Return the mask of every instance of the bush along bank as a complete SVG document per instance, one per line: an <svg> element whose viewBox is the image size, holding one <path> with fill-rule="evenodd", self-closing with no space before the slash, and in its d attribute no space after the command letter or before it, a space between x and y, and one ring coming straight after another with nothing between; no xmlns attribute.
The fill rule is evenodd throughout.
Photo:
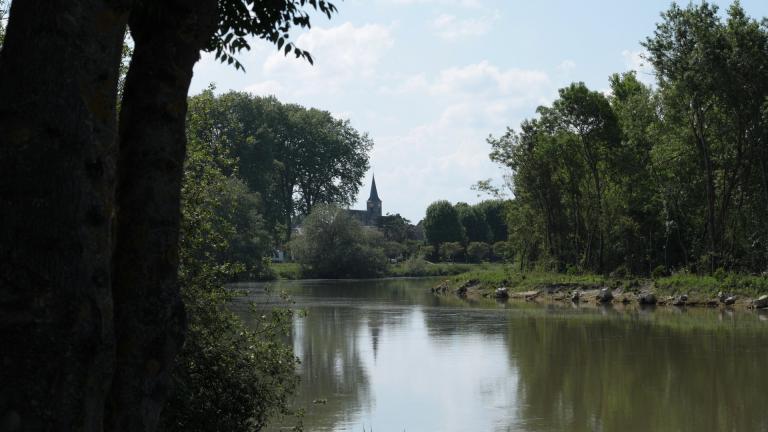
<svg viewBox="0 0 768 432"><path fill-rule="evenodd" d="M504 301L532 301L544 303L570 303L694 307L726 307L748 309L768 309L768 277L736 274L716 276L676 275L656 279L638 278L616 278L593 275L570 275L554 273L517 273L507 270L501 272L498 268L491 270L477 270L439 281L431 289L437 295L454 295L464 298L494 298Z"/></svg>

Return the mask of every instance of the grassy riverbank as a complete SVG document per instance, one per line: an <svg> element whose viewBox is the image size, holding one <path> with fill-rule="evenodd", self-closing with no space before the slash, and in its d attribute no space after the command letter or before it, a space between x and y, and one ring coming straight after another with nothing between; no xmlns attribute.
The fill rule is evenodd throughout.
<svg viewBox="0 0 768 432"><path fill-rule="evenodd" d="M510 294L540 292L555 300L565 300L565 294L578 290L593 293L602 288L609 288L619 295L616 301L636 301L636 295L642 293L653 293L661 301L669 297L688 295L691 304L705 304L715 298L720 291L734 296L738 299L737 304L748 306L753 299L768 293L768 277L733 273L721 273L714 276L703 276L688 274L678 274L657 278L627 277L619 278L589 274L577 275L535 271L522 273L510 266L501 264L482 267L470 266L470 271L444 279L439 283L446 287L445 292L455 292L461 287L468 287L470 295L493 296L497 288L506 287Z"/></svg>
<svg viewBox="0 0 768 432"><path fill-rule="evenodd" d="M626 277L619 278L590 274L573 275L560 273L533 271L521 272L509 264L489 263L474 264L458 263L433 263L422 260L410 260L389 266L383 277L440 277L439 283L445 284L447 291L452 292L463 286L469 286L476 295L491 296L497 288L506 287L512 293L539 291L571 291L575 290L590 291L606 287L621 293L652 292L660 298L685 294L700 301L704 301L714 298L720 291L740 297L742 301L768 294L768 277L733 273L720 273L713 276L703 276L683 273L658 278ZM278 279L302 279L301 266L296 263L276 263L271 266Z"/></svg>

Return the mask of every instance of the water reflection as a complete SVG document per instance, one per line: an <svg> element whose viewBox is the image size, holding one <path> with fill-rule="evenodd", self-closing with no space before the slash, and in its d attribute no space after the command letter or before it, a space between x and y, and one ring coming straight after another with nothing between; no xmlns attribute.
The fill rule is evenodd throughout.
<svg viewBox="0 0 768 432"><path fill-rule="evenodd" d="M301 361L302 384L295 405L308 410L304 422L306 431L423 431L650 431L733 431L768 430L767 391L768 325L765 314L712 310L638 309L543 306L486 302L470 305L451 296L435 297L426 289L435 282L419 280L341 282L317 281L281 284L309 314L294 321L292 343ZM253 290L252 299L265 300L262 285L242 285Z"/></svg>
<svg viewBox="0 0 768 432"><path fill-rule="evenodd" d="M762 407L768 406L768 395L758 382L767 382L765 335L740 332L728 328L704 329L659 325L634 317L623 319L602 320L544 319L531 318L511 320L507 337L510 361L519 378L518 394L523 403L516 408L525 430L538 431L579 431L612 430L635 431L724 430L733 431L766 430L768 415Z"/></svg>

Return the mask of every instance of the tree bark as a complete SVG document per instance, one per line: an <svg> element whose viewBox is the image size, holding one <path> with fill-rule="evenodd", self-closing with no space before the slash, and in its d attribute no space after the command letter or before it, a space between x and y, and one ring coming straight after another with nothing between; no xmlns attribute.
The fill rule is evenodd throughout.
<svg viewBox="0 0 768 432"><path fill-rule="evenodd" d="M114 200L116 91L122 43L129 1L85 0L58 1L25 0L13 2L3 49L0 53L0 240L0 427L4 430L101 431L104 403L112 371L114 346L112 322L111 273L111 235Z"/></svg>
<svg viewBox="0 0 768 432"><path fill-rule="evenodd" d="M153 431L156 427L166 395L175 358L182 345L185 329L185 315L177 282L180 194L186 146L185 125L188 91L194 65L217 25L217 0L168 0L160 2L144 2L133 9L129 23L135 43L134 53L126 80L120 116L117 204L118 210L113 291L115 301L116 369L110 399L108 429L115 431Z"/></svg>

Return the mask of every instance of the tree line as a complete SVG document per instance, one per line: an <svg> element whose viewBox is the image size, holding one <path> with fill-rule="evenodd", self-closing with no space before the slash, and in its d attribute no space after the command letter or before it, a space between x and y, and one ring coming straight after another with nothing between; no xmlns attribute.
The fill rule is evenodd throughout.
<svg viewBox="0 0 768 432"><path fill-rule="evenodd" d="M487 200L475 205L460 202L454 205L444 199L433 203L427 208L425 217L422 223L425 236L425 243L422 253L425 257L433 260L440 259L446 261L474 261L478 262L488 259L506 259L508 254L508 229L506 217L508 204L501 200Z"/></svg>
<svg viewBox="0 0 768 432"><path fill-rule="evenodd" d="M768 84L768 21L750 18L736 1L722 18L716 6L705 2L681 7L674 4L664 13L653 34L643 42L658 85L644 85L633 72L611 75L607 95L578 82L559 90L559 96L551 105L538 107L536 117L525 121L516 129L489 139L492 160L509 169L514 198L508 202L509 241L521 268L536 264L558 271L572 270L605 273L617 270L640 274L676 271L709 272L719 269L761 273L768 268Z"/></svg>
<svg viewBox="0 0 768 432"><path fill-rule="evenodd" d="M227 152L235 164L225 169L228 174L235 170L251 192L259 196L265 227L271 235L273 245L280 246L290 239L292 228L299 218L306 216L315 205L333 203L342 206L350 205L355 200L365 173L369 168L369 155L373 142L367 135L354 129L348 120L335 119L328 111L282 103L273 97L261 97L242 92L230 92L216 96L212 87L191 99L188 126L189 141L194 141L216 153Z"/></svg>
<svg viewBox="0 0 768 432"><path fill-rule="evenodd" d="M218 191L212 198L219 219L211 221L212 226L220 227L231 221L232 239L218 257L207 257L242 263L240 278L268 280L271 276L268 259L274 249L286 249L295 227L303 221L317 205L347 206L354 201L368 167L369 152L373 144L368 136L355 130L347 120L336 119L327 111L279 102L275 97L262 97L240 92L232 92L216 95L212 87L189 99L187 130L189 148L187 176L197 185L213 182ZM390 215L382 218L393 233L398 226ZM203 208L207 203L203 200L195 207ZM190 200L203 198L190 193ZM215 173L216 180L208 179Z"/></svg>
<svg viewBox="0 0 768 432"><path fill-rule="evenodd" d="M271 238L264 215L263 202L258 192L251 191L240 173L234 147L227 146L223 140L199 139L200 116L205 116L214 97L208 92L190 99L188 130L189 138L181 192L181 220L179 246L179 283L187 314L187 335L171 376L172 385L166 405L159 419L160 429L168 431L206 431L215 430L252 431L261 430L268 420L276 416L290 414L289 406L298 380L295 369L297 360L290 346L284 342L291 329L293 313L288 309L264 310L248 314L246 320L232 312L227 304L238 294L224 285L246 275L250 278L269 276L269 266L263 258L271 251Z"/></svg>

